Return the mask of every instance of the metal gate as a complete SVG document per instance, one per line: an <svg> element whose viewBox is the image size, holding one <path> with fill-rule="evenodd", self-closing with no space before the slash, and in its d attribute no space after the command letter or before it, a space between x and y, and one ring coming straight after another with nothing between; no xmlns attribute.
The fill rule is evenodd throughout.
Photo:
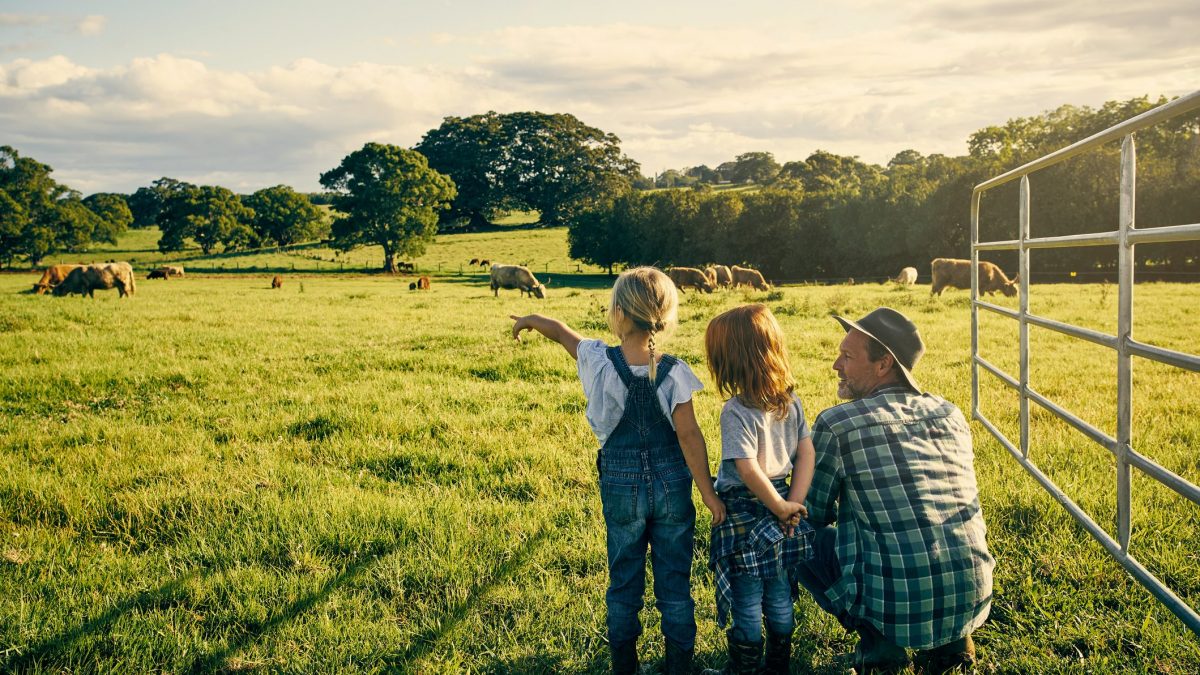
<svg viewBox="0 0 1200 675"><path fill-rule="evenodd" d="M975 186L971 202L971 281L972 414L1061 505L1128 571L1199 636L1200 615L1142 565L1129 551L1131 466L1200 506L1200 488L1135 451L1132 442L1132 357L1136 356L1200 373L1200 357L1138 342L1132 337L1134 244L1200 240L1200 223L1143 229L1135 229L1136 162L1133 132L1200 108L1200 90L1152 110ZM1121 138L1119 228L1114 232L1035 238L1030 234L1030 189L1027 175ZM1029 314L1029 250L1100 245L1116 245L1118 250L1118 328L1116 336ZM1029 329L1031 325L1107 347L1117 352L1117 436L1113 438L1036 392L1029 384ZM1029 460L1030 405L1031 400L1114 454L1117 472L1117 537L1116 541ZM980 250L1015 250L1019 252L1019 309L1015 311L978 299L978 268ZM1020 378L1014 378L979 356L979 313L980 308L1016 320L1019 324ZM988 190L1020 178L1018 239L1014 240L979 242L979 208L982 194ZM981 367L1019 393L1020 446L1013 444L979 409L979 371Z"/></svg>

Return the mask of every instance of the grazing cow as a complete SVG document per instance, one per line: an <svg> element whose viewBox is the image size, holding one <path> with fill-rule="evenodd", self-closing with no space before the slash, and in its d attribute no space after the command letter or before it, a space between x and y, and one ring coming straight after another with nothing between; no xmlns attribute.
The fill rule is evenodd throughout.
<svg viewBox="0 0 1200 675"><path fill-rule="evenodd" d="M718 286L717 280L717 276L716 267L712 265L708 265L703 271L705 275L708 279L711 285L715 288Z"/></svg>
<svg viewBox="0 0 1200 675"><path fill-rule="evenodd" d="M416 282L418 290L430 290L430 278L427 276L421 276Z"/></svg>
<svg viewBox="0 0 1200 675"><path fill-rule="evenodd" d="M165 270L168 276L174 276L185 277L185 272L183 266L169 265L159 268Z"/></svg>
<svg viewBox="0 0 1200 675"><path fill-rule="evenodd" d="M120 297L134 294L136 285L132 268L126 261L106 264L82 266L73 269L62 282L55 287L53 292L56 297L71 294L87 295L94 298L94 290L103 290L117 288Z"/></svg>
<svg viewBox="0 0 1200 675"><path fill-rule="evenodd" d="M477 258L472 258L469 263L470 266L475 266L479 264L479 259Z"/></svg>
<svg viewBox="0 0 1200 675"><path fill-rule="evenodd" d="M853 277L849 277L847 280L846 285L851 286L852 286L856 285L856 281Z"/></svg>
<svg viewBox="0 0 1200 675"><path fill-rule="evenodd" d="M716 285L722 287L731 287L733 284L732 273L729 267L724 265L716 265L714 266L716 277Z"/></svg>
<svg viewBox="0 0 1200 675"><path fill-rule="evenodd" d="M748 285L757 290L769 290L769 286L759 271L748 268L743 268L735 265L731 268L732 284L735 287L741 285Z"/></svg>
<svg viewBox="0 0 1200 675"><path fill-rule="evenodd" d="M398 264L398 269L401 271L408 271L410 272L415 271L414 263L400 262Z"/></svg>
<svg viewBox="0 0 1200 675"><path fill-rule="evenodd" d="M486 268L490 268L492 264L490 260L486 259L481 259L479 262L480 267Z"/></svg>
<svg viewBox="0 0 1200 675"><path fill-rule="evenodd" d="M963 289L971 289L970 260L937 258L931 261L932 281L931 294L941 295L942 290L948 287ZM1008 297L1016 296L1019 276L1009 280L998 266L990 262L980 260L978 264L979 290L980 295L999 292Z"/></svg>
<svg viewBox="0 0 1200 675"><path fill-rule="evenodd" d="M161 279L165 280L169 278L169 272L165 268L161 268L150 271L148 275L147 274L147 279Z"/></svg>
<svg viewBox="0 0 1200 675"><path fill-rule="evenodd" d="M280 275L274 275L271 284L271 288L276 289L281 288L283 283L283 277Z"/></svg>
<svg viewBox="0 0 1200 675"><path fill-rule="evenodd" d="M913 285L916 283L918 275L917 270L913 267L904 267L896 277L891 280L901 285Z"/></svg>
<svg viewBox="0 0 1200 675"><path fill-rule="evenodd" d="M696 268L680 267L673 267L667 270L667 275L682 293L685 287L692 287L710 294L713 290L714 286L709 277L702 271Z"/></svg>
<svg viewBox="0 0 1200 675"><path fill-rule="evenodd" d="M518 289L525 295L535 296L540 299L545 298L545 284L539 282L527 267L518 265L505 265L496 263L490 266L490 284L495 296L498 297L498 289L502 288L509 289ZM546 284L551 280L547 279Z"/></svg>
<svg viewBox="0 0 1200 675"><path fill-rule="evenodd" d="M416 290L417 286L417 282L411 282L409 285L409 290L412 291Z"/></svg>
<svg viewBox="0 0 1200 675"><path fill-rule="evenodd" d="M44 272L40 280L33 285L33 291L37 294L41 295L50 291L57 285L62 283L73 269L82 266L75 264L62 264L48 267Z"/></svg>

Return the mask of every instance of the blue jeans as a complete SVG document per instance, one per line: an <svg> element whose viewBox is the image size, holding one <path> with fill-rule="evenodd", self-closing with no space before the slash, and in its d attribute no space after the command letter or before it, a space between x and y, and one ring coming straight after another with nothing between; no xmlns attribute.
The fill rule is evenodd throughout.
<svg viewBox="0 0 1200 675"><path fill-rule="evenodd" d="M731 577L732 591L731 613L733 622L733 637L742 643L758 643L762 641L762 627L764 619L769 630L776 634L791 634L794 628L793 602L787 575L782 574L770 579L761 579L750 575L738 574Z"/></svg>
<svg viewBox="0 0 1200 675"><path fill-rule="evenodd" d="M661 629L666 639L684 649L693 649L696 631L693 600L690 591L690 578L696 513L691 494L691 476L684 465L682 470L652 477L618 473L605 473L601 480L601 494L606 525L610 583L606 594L607 622L610 643L615 644L638 639L643 629L638 615L644 604L646 553L649 545L653 567L656 606L661 614Z"/></svg>
<svg viewBox="0 0 1200 675"><path fill-rule="evenodd" d="M842 611L835 609L824 592L841 578L841 569L837 556L836 544L837 526L827 525L816 530L813 542L814 557L797 570L797 578L801 586L810 592L816 604L823 610L837 618L848 631L855 631L855 622L849 615Z"/></svg>

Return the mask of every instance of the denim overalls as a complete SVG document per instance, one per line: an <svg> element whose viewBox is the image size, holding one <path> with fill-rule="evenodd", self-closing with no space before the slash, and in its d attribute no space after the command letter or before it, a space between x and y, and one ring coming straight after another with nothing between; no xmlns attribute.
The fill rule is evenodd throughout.
<svg viewBox="0 0 1200 675"><path fill-rule="evenodd" d="M656 391L678 360L665 354L657 367L657 383L632 373L618 345L605 350L628 391L621 420L600 451L597 459L604 516L607 528L607 547L610 581L606 596L609 641L613 645L637 639L643 630L638 615L643 606L647 544L652 556L656 605L661 614L661 628L665 638L684 650L693 648L696 630L690 580L696 511L692 502L691 477L675 432L661 408Z"/></svg>

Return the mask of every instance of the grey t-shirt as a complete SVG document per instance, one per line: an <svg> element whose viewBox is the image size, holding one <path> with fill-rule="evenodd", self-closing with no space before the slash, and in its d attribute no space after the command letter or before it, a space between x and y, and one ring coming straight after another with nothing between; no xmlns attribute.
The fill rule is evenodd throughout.
<svg viewBox="0 0 1200 675"><path fill-rule="evenodd" d="M782 418L772 413L745 405L736 396L726 401L720 417L721 437L721 462L716 482L717 491L744 485L733 460L754 457L767 478L773 480L789 476L796 456L798 443L811 435L799 398L793 393L787 416Z"/></svg>

